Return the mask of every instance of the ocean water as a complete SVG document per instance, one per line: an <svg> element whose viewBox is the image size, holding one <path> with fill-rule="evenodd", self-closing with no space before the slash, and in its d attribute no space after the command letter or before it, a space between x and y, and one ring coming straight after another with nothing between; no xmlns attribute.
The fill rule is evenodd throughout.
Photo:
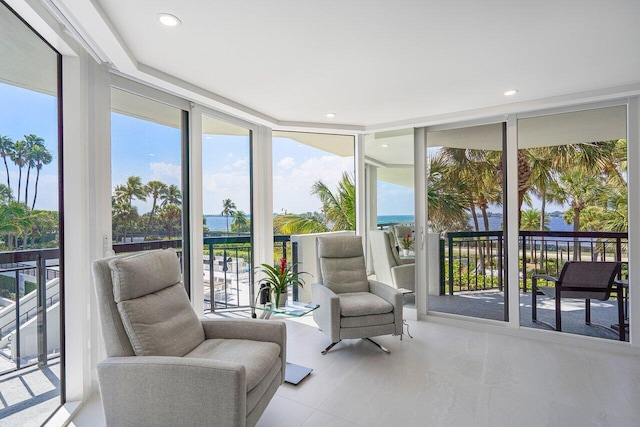
<svg viewBox="0 0 640 427"><path fill-rule="evenodd" d="M378 218L378 224L401 223L414 223L414 215L380 215ZM572 231L573 225L571 224L566 224L564 220L560 217L549 217L549 227L550 231ZM498 231L502 230L503 217L489 217L489 231ZM480 230L484 231L483 219L479 217ZM474 228L471 220L470 225Z"/></svg>
<svg viewBox="0 0 640 427"><path fill-rule="evenodd" d="M210 231L227 231L227 219L224 217L216 215L205 215L206 226L208 227ZM233 222L233 218L229 218L229 227Z"/></svg>
<svg viewBox="0 0 640 427"><path fill-rule="evenodd" d="M400 223L414 223L414 215L379 215L377 219L379 224ZM226 218L221 216L213 215L205 215L206 223L207 227L212 231L226 231ZM566 224L562 218L558 217L549 217L549 227L551 231L572 231L572 224ZM489 217L490 231L501 231L502 217ZM479 217L481 231L484 230L481 217ZM229 225L231 225L233 220L229 217Z"/></svg>

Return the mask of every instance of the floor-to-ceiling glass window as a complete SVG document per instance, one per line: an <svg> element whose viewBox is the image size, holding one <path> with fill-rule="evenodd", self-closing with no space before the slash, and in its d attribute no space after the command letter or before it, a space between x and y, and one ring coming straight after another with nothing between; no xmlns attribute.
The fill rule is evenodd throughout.
<svg viewBox="0 0 640 427"><path fill-rule="evenodd" d="M60 135L60 55L5 6L0 2L0 122L0 258L0 425L41 425L60 404L61 367L60 363L62 328L60 320L62 287L60 243L62 239L59 212L61 197L60 178L62 157Z"/></svg>
<svg viewBox="0 0 640 427"><path fill-rule="evenodd" d="M529 327L556 329L556 314L560 313L560 328L562 332L628 341L627 297L628 285L628 226L626 105L601 108L518 119L518 173L519 185L521 325ZM600 293L567 291L560 299L560 310L556 304L556 286L607 286L607 278L592 281L610 262L619 262L621 267L608 291ZM572 274L566 274L559 283L549 278L559 279L564 267L574 269L577 281ZM580 266L569 266L567 262L581 262ZM532 287L535 278L537 291L533 296ZM617 293L618 285L622 293L619 298Z"/></svg>
<svg viewBox="0 0 640 427"><path fill-rule="evenodd" d="M251 148L252 134L251 130L211 116L202 115L202 156L204 248L203 260L204 272L204 302L205 312L251 306L253 302L253 293L252 204L252 155Z"/></svg>
<svg viewBox="0 0 640 427"><path fill-rule="evenodd" d="M315 261L313 253L302 259L298 259L297 244L313 238L302 235L314 233L354 231L356 227L355 173L354 164L355 140L353 136L328 134L274 131L272 149L274 232L274 262L283 257L287 258L289 263L296 263L296 267L311 274L302 276L306 283L312 283L315 270ZM301 289L295 288L290 290L290 297L303 301L311 301L310 286L305 286ZM294 246L290 241L290 235L298 236Z"/></svg>
<svg viewBox="0 0 640 427"><path fill-rule="evenodd" d="M416 242L415 223L414 156L414 143L413 128L365 135L365 162L367 221L369 271L373 278L392 287L406 289L413 292L406 295L405 306L415 304L415 246Z"/></svg>
<svg viewBox="0 0 640 427"><path fill-rule="evenodd" d="M427 133L427 201L429 236L440 235L438 275L430 274L429 293L429 311L441 312L502 321L508 320L508 291L504 271L503 211L504 201L503 171L505 138L504 127L502 123L439 130L431 128Z"/></svg>
<svg viewBox="0 0 640 427"><path fill-rule="evenodd" d="M185 144L185 112L178 108L132 93L113 87L111 91L111 154L112 198L112 234L113 248L117 253L139 251L148 249L175 247L183 259L183 234L185 230L183 217L183 196L185 192L183 178L183 152ZM183 270L188 264L183 260ZM190 280L185 276L185 284Z"/></svg>

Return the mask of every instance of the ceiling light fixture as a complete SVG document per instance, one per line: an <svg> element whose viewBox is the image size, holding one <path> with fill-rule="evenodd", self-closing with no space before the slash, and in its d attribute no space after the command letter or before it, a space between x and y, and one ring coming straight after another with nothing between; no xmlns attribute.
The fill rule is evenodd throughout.
<svg viewBox="0 0 640 427"><path fill-rule="evenodd" d="M332 118L336 117L336 113L330 112L328 113L327 113L324 115L328 118Z"/></svg>
<svg viewBox="0 0 640 427"><path fill-rule="evenodd" d="M162 24L169 27L175 27L180 25L181 24L181 20L177 17L171 14L165 13L161 13L157 15L157 17L158 21Z"/></svg>
<svg viewBox="0 0 640 427"><path fill-rule="evenodd" d="M382 144L381 147L383 148L387 148L390 146L387 144Z"/></svg>
<svg viewBox="0 0 640 427"><path fill-rule="evenodd" d="M512 96L518 93L519 91L516 89L510 89L512 90L508 90L503 93L504 96Z"/></svg>

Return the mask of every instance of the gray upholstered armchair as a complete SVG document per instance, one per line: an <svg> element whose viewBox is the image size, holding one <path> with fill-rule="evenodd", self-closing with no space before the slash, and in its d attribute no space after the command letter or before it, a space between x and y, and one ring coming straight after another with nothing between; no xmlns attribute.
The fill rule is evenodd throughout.
<svg viewBox="0 0 640 427"><path fill-rule="evenodd" d="M228 426L254 426L283 380L285 371L286 329L284 323L276 321L198 319L189 302L181 277L180 263L173 249L95 260L93 266L102 332L108 357L97 366L101 394L107 426L201 426L205 425Z"/></svg>
<svg viewBox="0 0 640 427"><path fill-rule="evenodd" d="M377 281L384 283L397 289L404 288L415 292L415 263L403 264L396 249L391 233L381 230L370 230L369 235L373 265Z"/></svg>
<svg viewBox="0 0 640 427"><path fill-rule="evenodd" d="M352 339L363 338L373 343L388 353L387 349L369 338L389 334L402 335L402 293L395 289L379 282L367 279L361 236L317 237L318 283L312 283L312 301L321 306L313 312L314 318L320 329L331 339L331 343L321 354L325 354L343 339Z"/></svg>

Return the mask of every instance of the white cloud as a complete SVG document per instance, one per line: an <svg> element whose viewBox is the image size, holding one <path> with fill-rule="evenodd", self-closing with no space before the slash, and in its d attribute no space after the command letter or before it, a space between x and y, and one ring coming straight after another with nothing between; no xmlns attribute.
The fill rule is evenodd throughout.
<svg viewBox="0 0 640 427"><path fill-rule="evenodd" d="M324 183L333 191L345 170L353 176L354 164L353 157L343 157L328 155L323 156L310 158L295 167L288 169L277 167L273 171L274 195L274 212L280 212L284 209L289 212L298 213L310 211L320 211L321 204L316 196L309 194L314 183L320 180Z"/></svg>
<svg viewBox="0 0 640 427"><path fill-rule="evenodd" d="M203 212L206 214L219 214L222 209L222 201L228 198L233 201L238 209L248 213L250 212L250 199L249 195L250 187L250 178L248 170L244 169L230 172L203 173Z"/></svg>
<svg viewBox="0 0 640 427"><path fill-rule="evenodd" d="M148 164L151 171L151 176L150 180L157 180L165 182L167 184L174 184L179 185L181 178L181 166L175 164L163 162L156 162Z"/></svg>
<svg viewBox="0 0 640 427"><path fill-rule="evenodd" d="M285 157L279 161L277 165L278 168L289 170L295 166L295 160L291 157Z"/></svg>

